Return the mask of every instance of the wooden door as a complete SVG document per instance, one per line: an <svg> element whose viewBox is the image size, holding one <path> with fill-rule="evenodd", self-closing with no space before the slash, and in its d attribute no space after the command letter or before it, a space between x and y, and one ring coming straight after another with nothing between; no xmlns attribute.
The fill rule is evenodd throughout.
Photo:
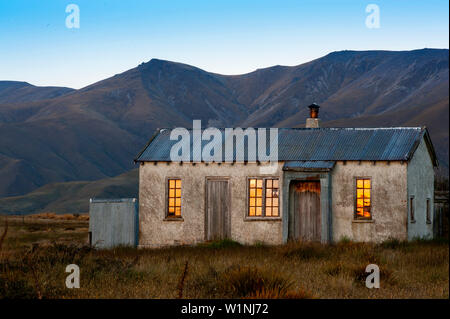
<svg viewBox="0 0 450 319"><path fill-rule="evenodd" d="M299 181L294 183L293 217L294 221L293 234L294 239L309 241L321 241L321 220L320 197L320 181Z"/></svg>
<svg viewBox="0 0 450 319"><path fill-rule="evenodd" d="M230 238L230 211L229 207L230 203L229 193L228 180L207 179L206 196L206 210L207 208L206 228L207 240L218 240L228 238Z"/></svg>

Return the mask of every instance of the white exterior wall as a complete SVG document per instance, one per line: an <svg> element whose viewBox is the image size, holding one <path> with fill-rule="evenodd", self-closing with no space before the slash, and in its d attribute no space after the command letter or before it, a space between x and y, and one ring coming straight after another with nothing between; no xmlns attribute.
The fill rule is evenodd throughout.
<svg viewBox="0 0 450 319"><path fill-rule="evenodd" d="M216 164L197 163L194 167L192 163L168 163L160 163L156 165L148 162L140 166L139 175L140 184L139 191L139 214L140 232L139 247L154 247L167 245L192 244L205 241L205 185L206 177L228 177L231 191L231 239L247 244L252 244L258 242L264 242L270 244L282 244L282 220L283 213L281 205L284 195L280 188L280 218L272 220L250 220L246 218L247 210L247 177L254 176L272 176L280 178L280 186L283 176L282 163L278 163L277 171L273 174L261 174L260 169L263 165L259 166L254 163L236 163L232 165L228 163ZM176 178L182 179L182 193L181 206L183 221L165 220L166 210L166 188L167 178Z"/></svg>
<svg viewBox="0 0 450 319"><path fill-rule="evenodd" d="M408 179L408 197L408 239L410 240L420 237L433 237L433 228L434 194L434 174L433 165L424 139L423 138L408 165L407 173ZM415 221L411 221L411 217L409 213L409 198L414 195L415 217ZM431 223L427 223L426 216L426 200L430 199L430 213Z"/></svg>
<svg viewBox="0 0 450 319"><path fill-rule="evenodd" d="M397 238L403 240L407 238L406 220L407 216L407 164L398 162L375 162L367 162L347 161L345 165L339 160L332 172L332 237L335 242L345 237L355 241L374 242L380 242L389 238ZM354 220L356 188L355 177L371 177L371 204L372 220L368 221Z"/></svg>

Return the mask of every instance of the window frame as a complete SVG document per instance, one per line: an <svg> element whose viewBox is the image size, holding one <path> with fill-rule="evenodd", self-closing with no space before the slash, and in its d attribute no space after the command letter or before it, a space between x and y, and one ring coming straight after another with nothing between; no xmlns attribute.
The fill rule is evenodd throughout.
<svg viewBox="0 0 450 319"><path fill-rule="evenodd" d="M165 210L165 216L164 220L183 220L183 208L182 210L183 204L183 179L180 177L167 177L165 181ZM180 180L181 182L180 195L180 215L178 216L174 214L175 215L170 215L169 212L169 195L170 189L169 184L171 180Z"/></svg>
<svg viewBox="0 0 450 319"><path fill-rule="evenodd" d="M353 187L354 191L354 199L353 216L353 220L356 221L372 221L373 219L373 181L372 176L355 176L354 179ZM358 191L357 182L359 180L370 180L370 189L369 187L370 195L370 217L366 217L357 215L357 189Z"/></svg>
<svg viewBox="0 0 450 319"><path fill-rule="evenodd" d="M415 215L415 197L414 195L410 195L409 197L409 201L408 205L409 211L408 210L409 216L409 218L411 223L415 223L416 222Z"/></svg>
<svg viewBox="0 0 450 319"><path fill-rule="evenodd" d="M247 188L246 197L246 208L247 206L245 217L246 220L281 220L281 209L280 205L281 201L281 178L278 176L248 176L246 180L246 190ZM261 216L256 216L256 211L254 216L250 216L250 180L253 179L262 180L263 184L262 191L262 207L261 205L262 212ZM274 180L274 179L278 180L278 216L266 216L266 181L269 180ZM270 206L273 207L275 206Z"/></svg>
<svg viewBox="0 0 450 319"><path fill-rule="evenodd" d="M431 200L430 198L426 198L426 222L427 224L431 224L432 223L431 214Z"/></svg>

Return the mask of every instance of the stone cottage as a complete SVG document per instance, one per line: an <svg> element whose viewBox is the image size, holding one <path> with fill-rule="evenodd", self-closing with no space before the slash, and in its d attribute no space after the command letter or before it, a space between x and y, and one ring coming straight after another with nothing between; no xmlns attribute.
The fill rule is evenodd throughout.
<svg viewBox="0 0 450 319"><path fill-rule="evenodd" d="M272 135L266 134L261 138L261 130L244 129L244 158L235 150L231 157L226 155L227 140L235 147L239 145L238 137L224 129L212 129L207 136L197 129L185 130L189 136L184 145L190 154L174 159L173 148L182 140L170 138L174 130L164 129L158 130L134 161L139 162L139 247L146 247L198 243L203 241L228 238L246 244L262 242L269 244L281 244L291 240L334 242L347 238L355 241L378 242L391 238L403 240L432 236L434 180L434 169L438 164L428 130L423 127L357 128L320 128L318 114L319 106L313 103L305 128L280 128ZM258 150L266 142L276 142L277 161L267 162L256 156L250 147L256 140ZM209 156L216 151L215 157L205 156L205 147ZM253 133L258 139L251 138Z"/></svg>

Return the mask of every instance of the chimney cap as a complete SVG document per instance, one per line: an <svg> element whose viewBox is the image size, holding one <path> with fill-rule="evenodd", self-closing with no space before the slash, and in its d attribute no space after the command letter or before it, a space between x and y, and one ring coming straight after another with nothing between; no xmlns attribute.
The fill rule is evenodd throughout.
<svg viewBox="0 0 450 319"><path fill-rule="evenodd" d="M317 110L321 107L316 103L312 103L312 104L308 106L308 108Z"/></svg>
<svg viewBox="0 0 450 319"><path fill-rule="evenodd" d="M319 110L320 106L318 104L314 103L308 106L310 110L310 118L313 119L317 119L319 115Z"/></svg>

